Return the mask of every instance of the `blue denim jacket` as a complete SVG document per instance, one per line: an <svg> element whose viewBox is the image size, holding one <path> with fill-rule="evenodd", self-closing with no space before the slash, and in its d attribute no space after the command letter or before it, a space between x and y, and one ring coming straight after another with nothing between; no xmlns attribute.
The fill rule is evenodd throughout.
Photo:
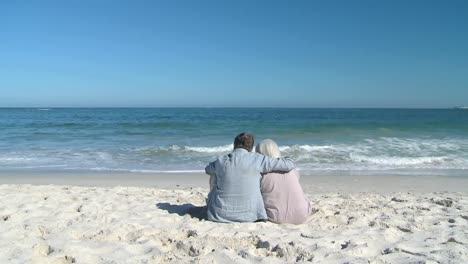
<svg viewBox="0 0 468 264"><path fill-rule="evenodd" d="M255 152L250 152L241 148L237 148L232 153L220 157L205 168L205 172L211 176L210 182L214 185L208 194L207 205L207 216L208 220L220 222L251 222L262 219L267 219L267 217L260 189L261 174L276 171L282 171L286 172L295 168L295 162L288 158L271 158Z"/></svg>

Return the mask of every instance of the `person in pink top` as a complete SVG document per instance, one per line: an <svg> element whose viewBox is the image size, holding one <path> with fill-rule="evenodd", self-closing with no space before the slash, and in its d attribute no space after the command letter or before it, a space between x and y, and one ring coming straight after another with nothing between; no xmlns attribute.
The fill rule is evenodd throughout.
<svg viewBox="0 0 468 264"><path fill-rule="evenodd" d="M281 223L300 224L306 221L312 210L311 204L306 198L299 181L300 176L298 170L294 169L286 173L273 172L262 175L261 182L261 191L268 219L272 222L277 223ZM281 153L276 143L270 139L265 139L256 146L256 152L268 156L275 158L281 158Z"/></svg>

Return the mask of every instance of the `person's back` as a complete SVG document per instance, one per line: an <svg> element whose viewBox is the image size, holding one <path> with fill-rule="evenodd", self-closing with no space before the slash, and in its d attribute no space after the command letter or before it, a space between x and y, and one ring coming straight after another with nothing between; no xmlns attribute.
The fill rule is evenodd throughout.
<svg viewBox="0 0 468 264"><path fill-rule="evenodd" d="M299 172L295 169L285 173L269 173L262 176L261 183L261 191L268 219L269 220L276 223L283 223L300 224L304 222L310 214L311 209L310 205L305 196L299 181Z"/></svg>
<svg viewBox="0 0 468 264"><path fill-rule="evenodd" d="M253 136L246 134L242 134L237 137L246 135L251 138L246 146L240 145L235 141L235 147L237 146L232 153L221 157L208 165L205 169L206 173L211 176L210 182L211 188L207 201L207 216L208 220L220 222L251 222L262 219L267 219L267 217L260 190L260 182L261 174L273 171L289 171L295 167L294 161L287 159L275 159L256 153L249 152L248 149L253 149Z"/></svg>
<svg viewBox="0 0 468 264"><path fill-rule="evenodd" d="M311 213L311 205L305 196L299 181L300 176L298 171L294 169L286 173L277 173L277 172L265 174L262 176L261 183L261 191L267 215L269 220L276 223L283 223L300 224L304 222ZM265 155L278 158L281 156L279 149L275 142L269 139L263 141L257 146L256 151Z"/></svg>

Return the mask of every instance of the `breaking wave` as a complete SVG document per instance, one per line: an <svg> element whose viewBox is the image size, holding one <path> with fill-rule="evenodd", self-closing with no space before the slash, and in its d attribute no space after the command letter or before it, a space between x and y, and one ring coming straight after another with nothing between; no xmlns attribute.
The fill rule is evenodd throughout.
<svg viewBox="0 0 468 264"><path fill-rule="evenodd" d="M300 168L306 170L379 170L402 169L468 169L468 139L444 139L398 138L382 137L338 144L308 144L284 145L279 147L283 156L288 156L294 159ZM233 144L214 146L199 146L177 145L130 148L102 149L91 148L81 149L45 149L24 151L20 152L0 153L0 167L7 168L54 168L81 169L99 171L125 171L146 173L153 172L194 172L202 170L207 163L219 156L230 152L233 148Z"/></svg>

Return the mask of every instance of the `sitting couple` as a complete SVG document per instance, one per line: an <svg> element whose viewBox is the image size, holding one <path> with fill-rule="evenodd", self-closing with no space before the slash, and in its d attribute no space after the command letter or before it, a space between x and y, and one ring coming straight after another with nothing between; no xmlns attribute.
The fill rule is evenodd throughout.
<svg viewBox="0 0 468 264"><path fill-rule="evenodd" d="M266 139L256 146L256 152L252 152L254 143L254 137L246 132L237 136L234 141L234 149L232 153L220 157L205 168L205 172L210 176L210 190L207 201L207 216L208 220L220 222L252 222L260 220L269 220L276 223L286 223L299 224L305 222L311 211L311 206L305 197L299 182L299 173L295 168L295 162L288 157L282 158L277 144L272 140Z"/></svg>

